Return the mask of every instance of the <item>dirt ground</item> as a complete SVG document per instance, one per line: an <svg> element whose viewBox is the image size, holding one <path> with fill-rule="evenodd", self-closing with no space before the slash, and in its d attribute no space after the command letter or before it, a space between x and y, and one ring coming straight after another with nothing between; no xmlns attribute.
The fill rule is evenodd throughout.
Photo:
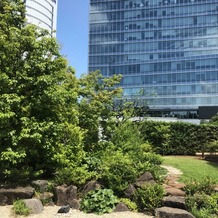
<svg viewBox="0 0 218 218"><path fill-rule="evenodd" d="M78 210L73 210L71 209L69 213L65 214L57 214L57 212L60 207L56 206L51 206L47 207L44 207L43 213L39 214L31 215L28 216L28 218L60 218L64 217L69 218L152 218L152 216L148 216L144 214L140 213L126 212L119 212L108 214L101 215L91 214L86 214ZM24 216L15 216L12 212L12 206L0 206L0 218L24 218Z"/></svg>

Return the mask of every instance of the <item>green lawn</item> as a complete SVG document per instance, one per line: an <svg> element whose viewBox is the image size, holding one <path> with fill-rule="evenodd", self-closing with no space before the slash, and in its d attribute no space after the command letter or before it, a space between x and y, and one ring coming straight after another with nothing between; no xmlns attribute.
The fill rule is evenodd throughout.
<svg viewBox="0 0 218 218"><path fill-rule="evenodd" d="M198 180L202 180L207 177L214 179L218 182L218 163L209 162L198 158L197 157L185 156L167 156L163 157L163 165L169 165L179 169L183 172L183 175L181 177L181 181L185 181L190 179L193 178Z"/></svg>

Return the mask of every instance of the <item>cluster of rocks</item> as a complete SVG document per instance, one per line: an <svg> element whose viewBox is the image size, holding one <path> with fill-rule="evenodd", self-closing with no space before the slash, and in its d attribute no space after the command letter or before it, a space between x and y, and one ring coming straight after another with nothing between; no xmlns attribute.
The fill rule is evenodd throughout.
<svg viewBox="0 0 218 218"><path fill-rule="evenodd" d="M71 186L64 185L55 187L52 193L51 192L47 192L48 188L48 182L44 180L38 180L32 182L31 186L23 188L24 187L10 188L0 188L0 205L11 205L15 200L19 199L23 199L27 206L31 209L31 213L37 214L42 212L43 208L43 204L46 205L54 205L61 206L58 212L61 213L65 213L69 212L70 208L75 209L80 209L80 202L78 194L78 190L76 186L70 185ZM166 195L163 200L163 207L156 209L155 214L155 218L193 218L193 215L186 211L185 198L185 194L182 190L185 184L178 183L177 180L178 178L174 175L169 174L164 185ZM129 186L124 193L127 198L131 198L134 194L138 188L148 184L154 184L155 182L151 173L147 172L138 178L134 184L129 185ZM83 195L87 193L91 190L99 189L101 186L97 181L91 181L86 184L82 191ZM116 212L125 211L129 210L127 206L123 203L118 203L114 211Z"/></svg>

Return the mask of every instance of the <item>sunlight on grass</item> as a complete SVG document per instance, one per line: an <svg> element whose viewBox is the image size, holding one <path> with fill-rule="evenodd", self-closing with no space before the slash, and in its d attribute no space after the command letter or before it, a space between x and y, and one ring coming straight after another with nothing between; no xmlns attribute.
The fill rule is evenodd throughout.
<svg viewBox="0 0 218 218"><path fill-rule="evenodd" d="M207 177L213 179L215 179L217 183L218 181L218 163L209 162L198 158L197 157L179 156L167 156L163 157L163 165L169 165L174 167L180 169L183 173L181 177L181 181L184 181L192 179L202 180L206 178Z"/></svg>

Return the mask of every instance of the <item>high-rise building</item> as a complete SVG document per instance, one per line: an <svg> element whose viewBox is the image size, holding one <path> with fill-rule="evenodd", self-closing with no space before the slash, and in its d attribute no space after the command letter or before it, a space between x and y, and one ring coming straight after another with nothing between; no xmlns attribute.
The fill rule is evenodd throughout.
<svg viewBox="0 0 218 218"><path fill-rule="evenodd" d="M26 8L26 12L27 22L31 24L34 24L42 28L47 30L54 35L53 31L56 30L57 16L57 0L25 0Z"/></svg>
<svg viewBox="0 0 218 218"><path fill-rule="evenodd" d="M90 27L89 40L89 71L100 70L105 77L115 74L122 74L123 78L121 84L124 90L124 98L137 98L144 99L147 103L150 109L154 111L162 111L172 114L176 111L183 113L188 113L197 111L200 106L218 106L218 0L90 0L90 18L89 23Z"/></svg>

